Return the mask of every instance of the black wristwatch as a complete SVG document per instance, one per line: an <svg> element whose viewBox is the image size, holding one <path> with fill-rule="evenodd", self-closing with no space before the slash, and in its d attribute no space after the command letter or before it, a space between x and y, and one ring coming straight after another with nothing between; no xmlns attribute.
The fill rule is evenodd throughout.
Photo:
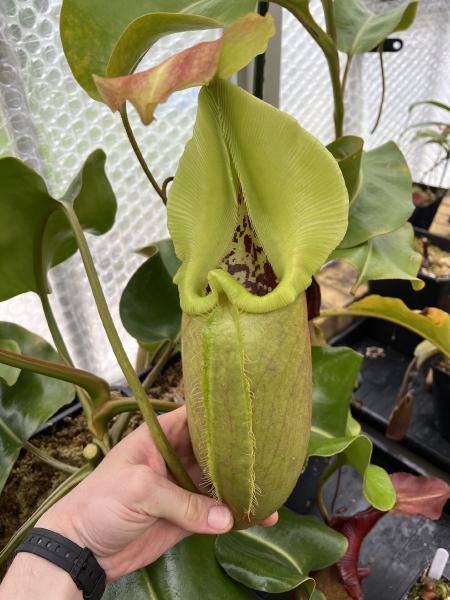
<svg viewBox="0 0 450 600"><path fill-rule="evenodd" d="M24 540L17 549L15 553L26 552L31 553L39 556L60 567L69 574L78 588L82 591L84 600L100 600L105 590L106 584L106 577L105 572L101 567L92 553L88 548L82 548L73 542L58 534L43 528L34 528L29 532Z"/></svg>

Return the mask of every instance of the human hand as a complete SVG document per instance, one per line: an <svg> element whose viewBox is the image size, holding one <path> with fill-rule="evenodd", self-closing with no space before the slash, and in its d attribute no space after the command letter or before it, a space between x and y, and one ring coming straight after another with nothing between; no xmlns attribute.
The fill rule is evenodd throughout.
<svg viewBox="0 0 450 600"><path fill-rule="evenodd" d="M114 580L153 562L168 549L192 533L219 534L229 531L233 524L233 518L228 508L201 494L194 494L179 487L168 472L165 463L144 424L114 447L92 474L47 512L38 522L36 526L46 528L61 534L83 547L88 547L94 554L106 573L108 580ZM185 407L159 417L163 430L194 482L199 485L201 478L201 471L195 460L190 441ZM277 522L279 516L275 513L261 525L270 526Z"/></svg>

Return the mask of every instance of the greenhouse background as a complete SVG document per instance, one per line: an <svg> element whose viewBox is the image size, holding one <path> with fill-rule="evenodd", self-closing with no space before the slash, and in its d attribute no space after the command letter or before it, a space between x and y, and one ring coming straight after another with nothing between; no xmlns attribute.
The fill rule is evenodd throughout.
<svg viewBox="0 0 450 600"><path fill-rule="evenodd" d="M89 238L94 257L117 326L130 354L135 351L136 343L122 328L118 314L119 297L130 275L142 260L134 251L167 235L164 208L145 178L130 148L119 119L103 105L88 98L74 80L62 51L58 26L61 0L0 0L0 155L14 155L25 161L44 177L52 195L61 195L89 153L95 148L102 147L108 156L107 170L120 204L115 228L101 239ZM422 0L413 28L394 36L404 41L401 51L384 54L387 88L384 111L377 131L371 135L380 100L380 69L377 52L356 56L350 78L346 132L363 135L368 149L390 138L398 142L408 159L414 179L421 179L435 160L435 153L401 135L408 123L408 108L414 101L431 98L444 100L450 98L450 44L450 3L446 0ZM324 61L319 49L288 13L275 9L275 16L281 28L271 47L266 75L268 81L267 98L297 118L301 124L324 142L332 140L331 106L332 98ZM74 257L51 271L52 304L77 364L114 381L120 374L99 322L79 256ZM175 95L157 110L157 122L149 129L144 128L131 110L132 125L158 181L173 175L185 142L190 137L196 112L196 90L189 90ZM51 340L38 298L30 293L9 300L0 306L0 319L17 322ZM145 66L158 63L166 56L201 39L212 39L213 33L171 35L157 44L145 59ZM376 11L396 6L396 0L372 0L366 4ZM428 107L419 107L416 113L417 121L435 117ZM428 184L440 184L441 172L437 169L424 178ZM319 18L319 1L311 0L312 13ZM239 81L250 81L252 77L242 74ZM443 185L450 186L449 171Z"/></svg>

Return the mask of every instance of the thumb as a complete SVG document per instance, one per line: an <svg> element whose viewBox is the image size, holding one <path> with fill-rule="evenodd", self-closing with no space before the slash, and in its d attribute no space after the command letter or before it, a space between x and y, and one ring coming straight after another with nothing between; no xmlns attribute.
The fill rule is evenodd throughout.
<svg viewBox="0 0 450 600"><path fill-rule="evenodd" d="M225 506L204 495L193 493L185 490L163 477L159 477L152 491L151 500L153 506L152 515L165 519L183 529L193 533L205 533L214 534L223 533L230 530L233 525L233 517L230 510Z"/></svg>

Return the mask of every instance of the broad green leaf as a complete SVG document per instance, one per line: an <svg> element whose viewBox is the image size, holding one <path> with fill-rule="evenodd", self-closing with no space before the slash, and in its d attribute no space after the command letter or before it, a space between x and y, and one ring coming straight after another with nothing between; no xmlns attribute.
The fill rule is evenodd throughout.
<svg viewBox="0 0 450 600"><path fill-rule="evenodd" d="M11 386L15 384L20 374L21 369L4 364L0 364L0 383L4 383L6 385ZM20 347L16 341L11 339L0 339L0 349L19 354L21 353Z"/></svg>
<svg viewBox="0 0 450 600"><path fill-rule="evenodd" d="M290 303L310 285L312 277L342 238L347 223L348 197L343 178L335 159L319 142L299 126L297 121L228 82L221 79L200 92L197 120L192 139L187 145L169 193L168 208L168 223L177 255L183 263L175 278L179 286L182 308L186 313L207 313L216 303L221 289L234 305L248 312L259 313L277 309ZM234 233L241 219L251 219L254 233L279 281L275 289L263 296L255 296L220 266L225 256L232 247ZM203 295L209 282L211 293Z"/></svg>
<svg viewBox="0 0 450 600"><path fill-rule="evenodd" d="M348 229L344 238L339 247L348 248L359 245L376 236L385 234L398 229L408 220L414 209L411 193L412 183L410 172L404 156L394 142L389 142L368 152L363 152L361 167L361 185L359 193L350 205Z"/></svg>
<svg viewBox="0 0 450 600"><path fill-rule="evenodd" d="M351 263L357 271L357 276L352 291L356 290L359 286L368 281L383 279L403 279L410 280L414 289L420 289L424 286L424 282L416 276L422 263L422 256L414 248L414 230L408 222L395 231L369 239L367 242L350 248L337 248L330 257L331 260L344 261Z"/></svg>
<svg viewBox="0 0 450 600"><path fill-rule="evenodd" d="M361 183L361 163L363 151L363 146L364 142L362 138L355 136L343 136L327 146L328 149L337 161L345 180L350 202L352 202L359 190Z"/></svg>
<svg viewBox="0 0 450 600"><path fill-rule="evenodd" d="M98 90L104 101L114 113L128 100L134 105L145 125L153 121L155 111L158 105L166 101L173 92L191 87L208 84L215 78L227 78L247 65L255 56L264 52L267 48L268 42L275 32L273 17L269 14L263 17L253 12L239 19L225 30L222 37L213 41L200 43L172 56L159 65L148 70L119 77L102 77L94 74L93 78Z"/></svg>
<svg viewBox="0 0 450 600"><path fill-rule="evenodd" d="M13 385L7 385L0 380L0 493L3 488L9 474L18 456L24 441L28 440L35 431L51 416L60 408L74 399L75 391L72 385L58 380L22 370ZM50 345L41 338L21 327L12 323L0 322L0 339L5 340L12 340L20 349L22 354L57 363L61 362L60 358Z"/></svg>
<svg viewBox="0 0 450 600"><path fill-rule="evenodd" d="M287 591L299 586L307 599L311 598L315 587L314 580L309 577L310 572L330 566L343 556L347 548L347 542L345 538L315 518L307 516L301 516L286 508L279 510L279 522L272 528L255 527L241 531L233 531L216 539L216 557L220 564L231 577L250 588L261 591L276 593Z"/></svg>
<svg viewBox="0 0 450 600"><path fill-rule="evenodd" d="M0 300L4 300L25 292L45 293L47 289L46 276L48 269L65 260L76 252L76 246L71 230L63 213L61 202L72 204L83 228L88 232L99 235L109 230L114 222L116 210L116 200L104 170L106 157L102 150L96 150L89 157L61 200L54 199L49 193L42 178L35 172L16 158L8 157L0 159L0 220L2 224L0 231L0 254L9 258L0 262Z"/></svg>
<svg viewBox="0 0 450 600"><path fill-rule="evenodd" d="M163 240L145 249L146 254L150 257L138 269L131 278L122 295L120 303L120 315L125 328L134 337L145 347L164 340L174 340L179 333L181 321L181 313L178 290L172 279L180 264L175 254L171 240Z"/></svg>
<svg viewBox="0 0 450 600"><path fill-rule="evenodd" d="M388 36L394 32L408 29L412 24L416 15L418 2L409 2L388 10L379 13L375 13L368 9L363 0L334 0L336 20L338 49L350 55L367 52L375 48Z"/></svg>
<svg viewBox="0 0 450 600"><path fill-rule="evenodd" d="M349 348L331 347L317 347L312 347L313 371L313 416L309 451L309 455L328 457L338 454L342 464L351 464L363 478L363 489L365 497L372 505L381 510L389 510L395 502L395 493L387 473L382 468L371 465L372 443L368 438L359 434L357 426L349 413L349 406L363 357Z"/></svg>
<svg viewBox="0 0 450 600"><path fill-rule="evenodd" d="M215 537L195 535L182 541L142 572L135 573L107 586L103 600L122 600L126 598L131 600L179 600L183 599L246 600L257 600L256 596L250 591L245 589L227 576L217 563L214 554Z"/></svg>
<svg viewBox="0 0 450 600"><path fill-rule="evenodd" d="M64 0L61 13L60 26L63 48L70 67L76 80L85 91L96 100L101 100L91 75L110 76L127 75L134 69L143 56L162 36L177 32L207 29L228 25L243 15L254 10L256 4L255 0L239 0L239 2L223 2L223 0L134 0L128 3L121 0Z"/></svg>
<svg viewBox="0 0 450 600"><path fill-rule="evenodd" d="M422 311L410 310L400 299L371 295L351 304L348 308L333 309L322 311L321 316L325 317L342 315L372 317L390 321L413 331L436 346L441 352L450 358L450 315L444 311L433 307L427 308Z"/></svg>

